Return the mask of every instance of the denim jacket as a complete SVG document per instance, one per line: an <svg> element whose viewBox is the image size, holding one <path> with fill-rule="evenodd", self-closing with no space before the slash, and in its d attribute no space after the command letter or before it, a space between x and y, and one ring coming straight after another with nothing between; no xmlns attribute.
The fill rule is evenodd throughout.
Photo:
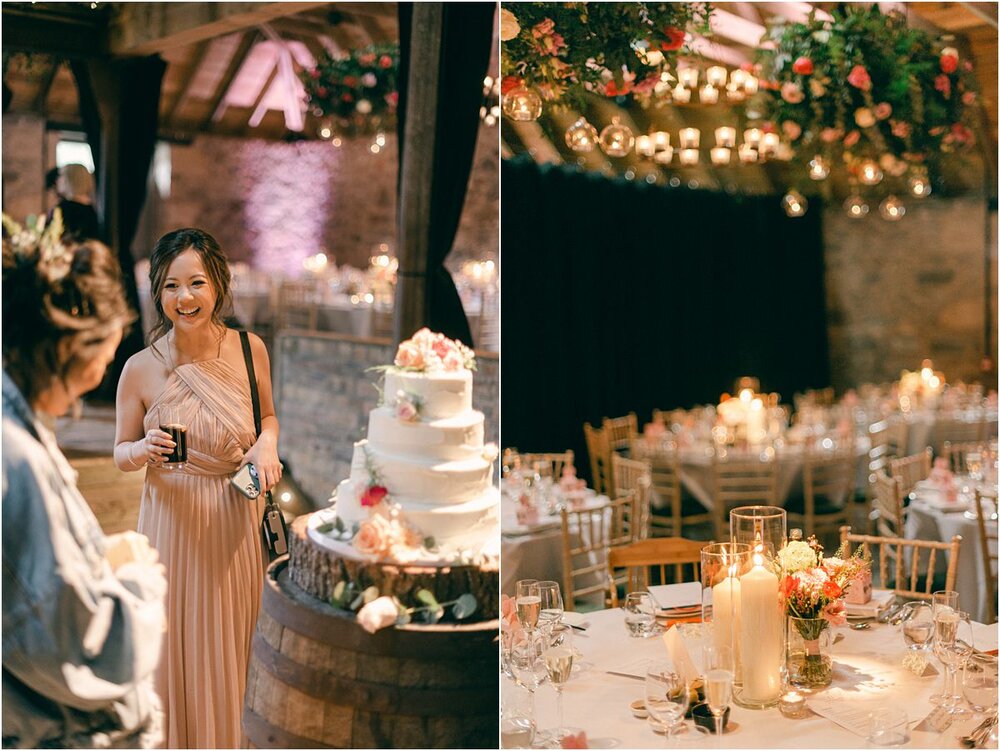
<svg viewBox="0 0 1000 751"><path fill-rule="evenodd" d="M97 520L76 487L76 474L57 447L53 434L40 422L5 371L2 377L2 606L2 720L3 747L154 747L161 741L162 715L151 677L159 659L164 619L162 578L151 574L148 564L128 563L113 571L104 555L105 541Z"/></svg>

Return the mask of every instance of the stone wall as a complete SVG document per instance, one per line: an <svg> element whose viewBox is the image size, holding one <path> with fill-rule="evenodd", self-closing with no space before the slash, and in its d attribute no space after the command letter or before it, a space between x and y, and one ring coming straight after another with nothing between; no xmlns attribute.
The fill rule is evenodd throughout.
<svg viewBox="0 0 1000 751"><path fill-rule="evenodd" d="M922 202L911 201L905 219L891 224L872 214L862 221L849 219L839 207L828 209L824 215L826 286L832 384L838 391L863 383L896 380L902 369L916 370L924 358L931 358L949 381L982 379L979 370L983 346L985 278L991 279L991 351L997 351L997 280L996 211L991 212L992 244L990 276L984 277L984 244L986 209L981 196L952 199L929 198Z"/></svg>
<svg viewBox="0 0 1000 751"><path fill-rule="evenodd" d="M30 115L3 114L2 121L2 181L3 211L21 222L28 214L36 214L42 210L44 197L44 174L48 166L46 159L45 121L41 118Z"/></svg>
<svg viewBox="0 0 1000 751"><path fill-rule="evenodd" d="M391 363L395 351L385 340L368 340L332 334L313 334L282 332L277 337L272 354L275 388L275 404L281 428L281 455L291 463L296 480L317 502L324 503L337 484L348 477L354 442L365 437L369 412L377 405L378 393L373 384L380 382L378 374L367 372L368 368ZM477 353L478 370L474 376L473 404L486 418L485 435L487 441L498 442L499 414L499 364L496 354Z"/></svg>
<svg viewBox="0 0 1000 751"><path fill-rule="evenodd" d="M365 267L381 242L395 248L397 145L395 134L389 132L378 154L371 152L371 138L344 139L339 148L321 140L283 143L200 135L192 144L171 146L172 183L169 197L161 199L142 245L147 247L162 233L181 226L200 226L215 235L232 260L241 260L263 270L298 274L304 257L323 251L335 258L337 263ZM464 259L497 258L499 197L497 129L481 126L473 170L451 264ZM137 246L137 254L144 255L149 249Z"/></svg>

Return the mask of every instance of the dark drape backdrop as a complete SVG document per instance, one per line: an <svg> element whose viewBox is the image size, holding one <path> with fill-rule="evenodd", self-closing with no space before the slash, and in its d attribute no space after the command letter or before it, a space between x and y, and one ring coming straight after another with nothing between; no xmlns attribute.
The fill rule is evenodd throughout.
<svg viewBox="0 0 1000 751"><path fill-rule="evenodd" d="M166 63L157 56L106 61L92 61L74 66L80 97L81 115L97 166L98 202L104 237L118 256L129 303L137 312L140 308L134 272L134 257L131 247L146 198L147 179L157 139L159 98ZM114 398L119 376L128 358L145 346L141 324L137 322L120 345L114 362L97 394L101 398Z"/></svg>
<svg viewBox="0 0 1000 751"><path fill-rule="evenodd" d="M426 305L429 328L474 346L468 322L451 275L443 264L451 250L464 204L479 126L479 111L483 97L483 80L487 72L492 48L495 3L444 3L442 41L439 71L437 121L430 203L430 239L427 263ZM401 169L406 140L404 131L410 61L409 55L413 8L411 3L399 3L400 50L399 91L399 164Z"/></svg>
<svg viewBox="0 0 1000 751"><path fill-rule="evenodd" d="M518 159L501 162L502 246L505 280L502 286L502 441L523 451L577 450L581 475L587 472L582 424L636 411L641 424L651 419L651 411L715 402L743 374L760 378L762 391L777 392L789 403L794 391L829 385L820 201L802 218L788 219L774 196L751 197L638 184Z"/></svg>

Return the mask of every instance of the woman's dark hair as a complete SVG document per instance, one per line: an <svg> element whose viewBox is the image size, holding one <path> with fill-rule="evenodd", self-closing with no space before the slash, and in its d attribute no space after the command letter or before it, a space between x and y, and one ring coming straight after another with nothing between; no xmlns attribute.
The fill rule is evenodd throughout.
<svg viewBox="0 0 1000 751"><path fill-rule="evenodd" d="M232 309L231 290L231 274L226 257L216 240L205 231L193 228L184 228L170 232L158 240L151 254L149 275L150 289L156 312L156 320L149 333L149 343L154 342L171 330L172 324L163 311L161 298L170 265L179 255L188 250L193 250L201 256L202 263L216 294L216 300L211 319L224 327L223 316Z"/></svg>
<svg viewBox="0 0 1000 751"><path fill-rule="evenodd" d="M59 258L43 252L36 241L20 242L15 249L15 239L5 235L3 241L2 311L5 320L2 333L3 367L30 404L57 378L64 381L73 363L91 360L97 348L119 329L125 329L137 318L126 302L118 261L107 247L94 239L81 242L65 241L57 247Z"/></svg>

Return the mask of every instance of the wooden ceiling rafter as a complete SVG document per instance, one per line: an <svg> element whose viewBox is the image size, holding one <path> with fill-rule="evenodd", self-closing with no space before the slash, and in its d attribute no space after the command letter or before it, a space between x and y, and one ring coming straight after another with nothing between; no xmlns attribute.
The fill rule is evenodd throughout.
<svg viewBox="0 0 1000 751"><path fill-rule="evenodd" d="M189 99L192 84L195 79L211 45L211 40L198 43L193 56L186 70L177 94L166 115L163 119L163 123L168 127L174 127L177 114Z"/></svg>
<svg viewBox="0 0 1000 751"><path fill-rule="evenodd" d="M225 113L227 97L234 81L248 55L260 37L259 31L255 29L243 31L240 42L229 62L209 108L207 118L202 121L200 129L203 130L220 121Z"/></svg>
<svg viewBox="0 0 1000 751"><path fill-rule="evenodd" d="M276 58L268 76L263 86L262 86L250 108L251 115L244 130L244 135L248 137L252 135L252 131L256 126L254 123L254 119L261 110L261 106L265 100L270 89L279 75L279 60ZM266 113L266 109L261 112L257 125L261 121Z"/></svg>

